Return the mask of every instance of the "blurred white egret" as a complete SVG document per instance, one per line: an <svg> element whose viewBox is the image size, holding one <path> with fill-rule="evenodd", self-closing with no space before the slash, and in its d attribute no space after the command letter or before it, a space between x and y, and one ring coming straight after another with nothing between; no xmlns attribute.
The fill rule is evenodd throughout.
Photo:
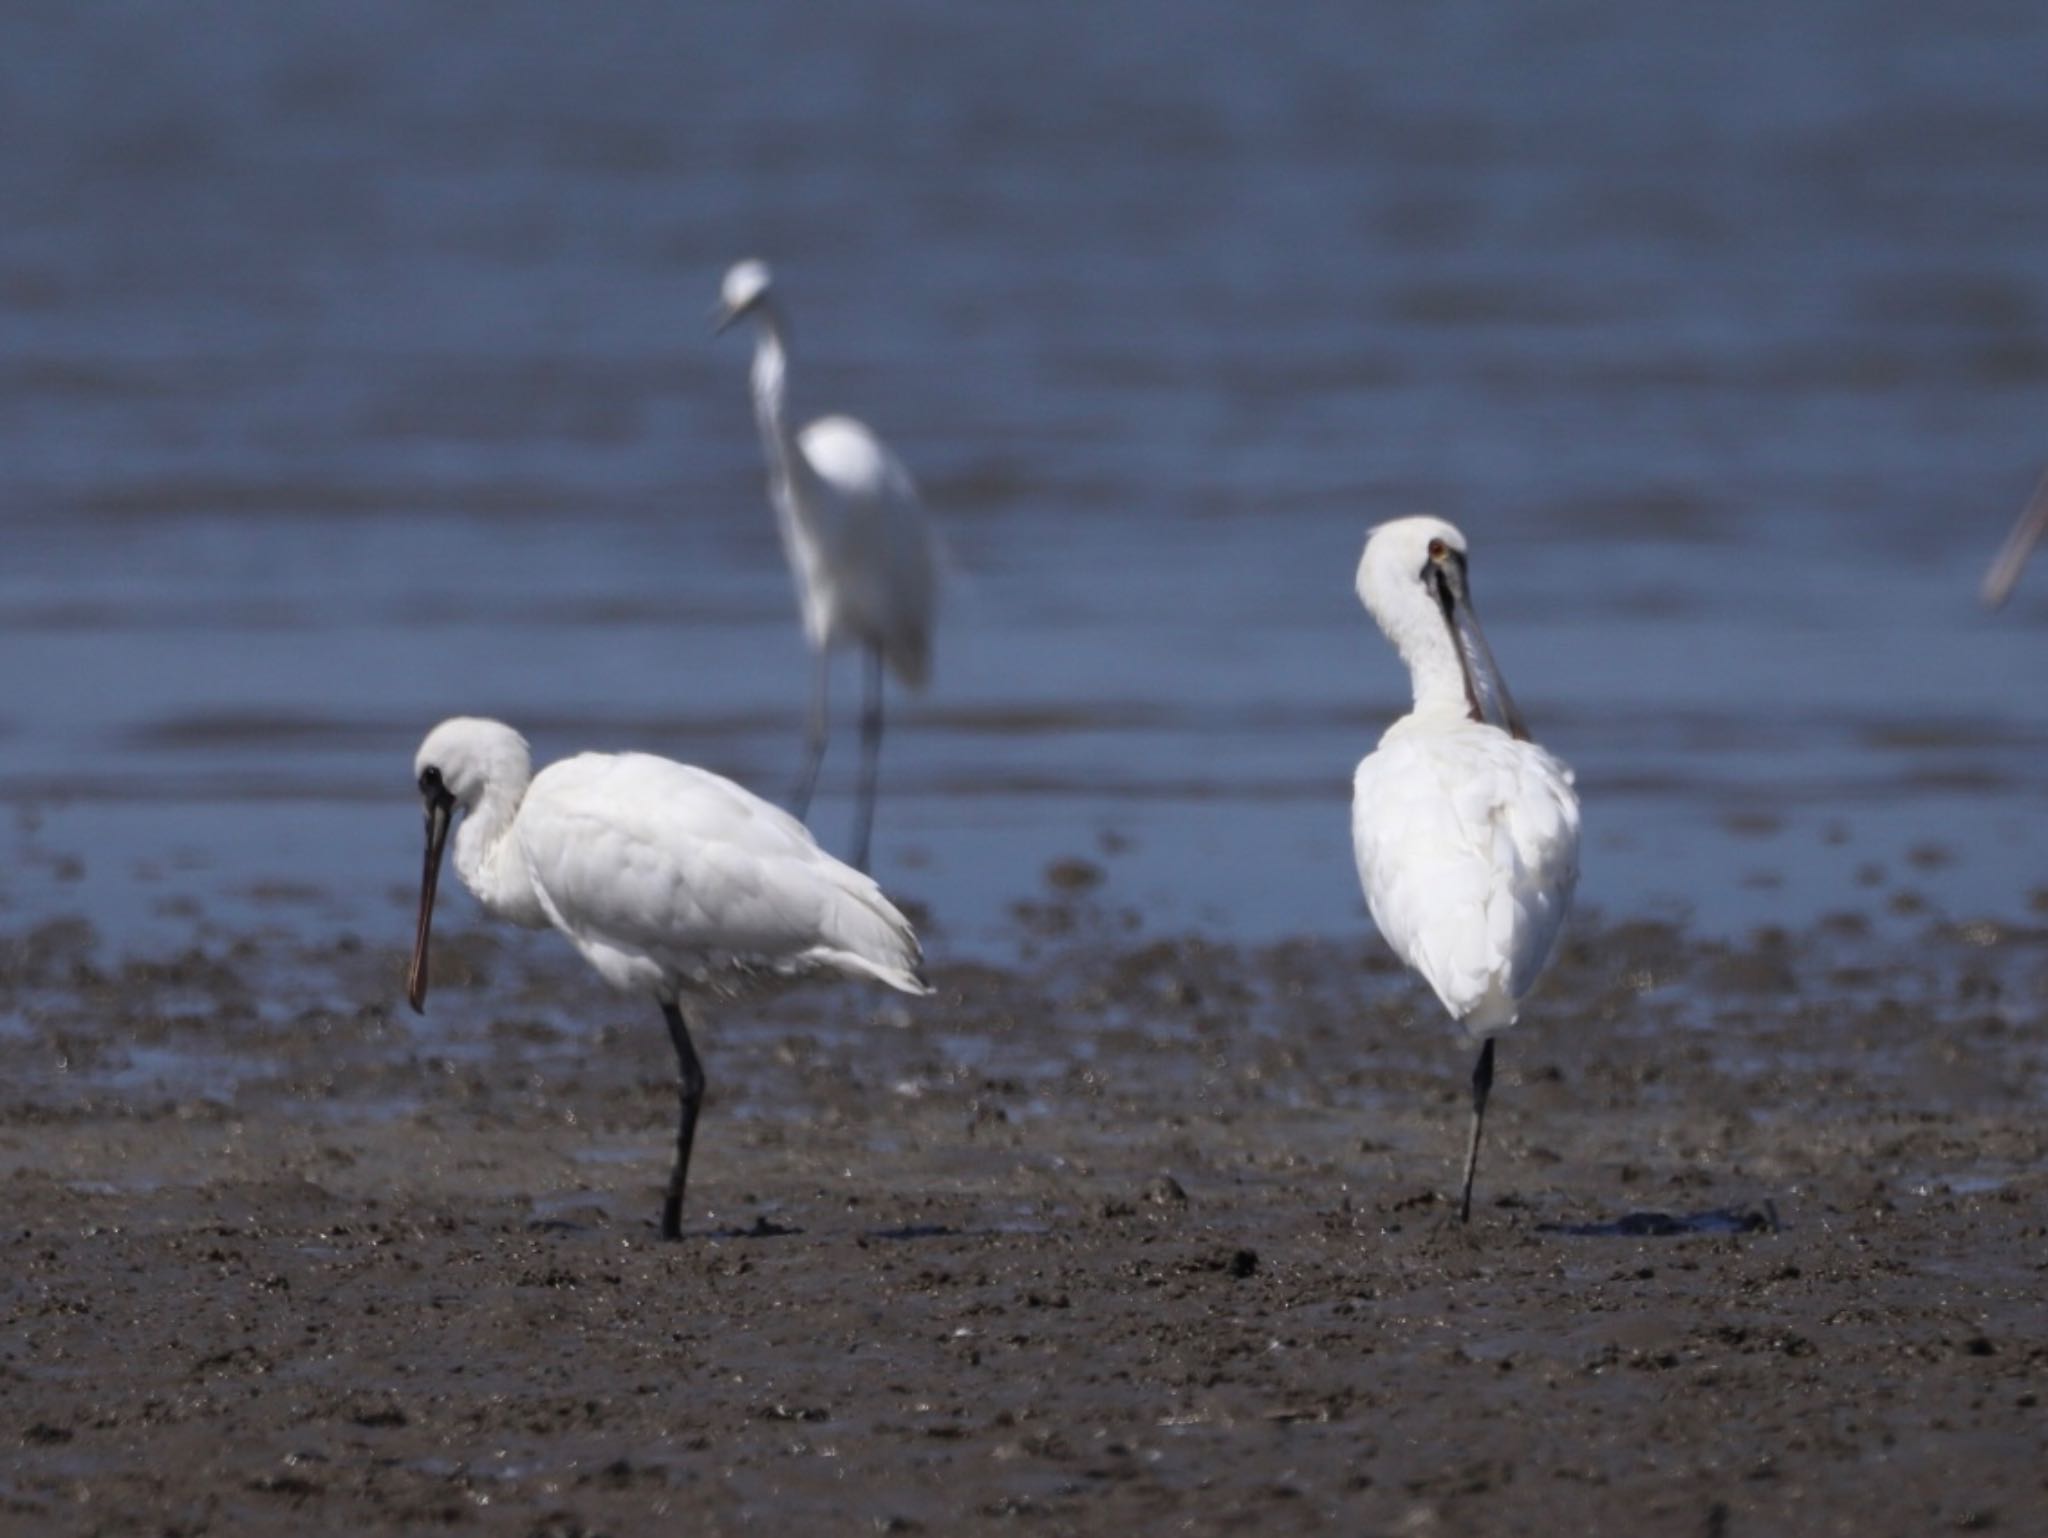
<svg viewBox="0 0 2048 1538"><path fill-rule="evenodd" d="M805 817L827 746L829 653L840 645L860 647L866 656L862 722L863 755L852 863L867 869L883 723L883 666L905 686L920 691L928 678L937 593L935 541L908 470L867 426L846 416L827 416L793 432L787 418L786 320L774 299L769 268L750 259L734 265L724 277L716 327L721 332L744 317L755 321L756 341L751 373L754 408L769 467L769 493L796 586L806 636L816 658L804 764L792 802L798 817Z"/></svg>
<svg viewBox="0 0 2048 1538"><path fill-rule="evenodd" d="M428 942L442 851L457 809L465 814L454 836L456 872L488 913L528 928L554 927L615 988L652 996L663 1012L678 1061L681 1101L676 1154L661 1218L662 1236L676 1239L704 1078L689 1032L684 1002L747 992L772 981L818 971L874 980L911 995L927 993L914 931L871 879L823 853L801 823L722 776L646 754L580 754L533 774L526 740L497 721L457 716L432 729L416 755L415 776L426 807L425 864L407 998L422 1011L428 985Z"/></svg>
<svg viewBox="0 0 2048 1538"><path fill-rule="evenodd" d="M1516 1023L1520 1005L1546 965L1571 902L1577 878L1580 813L1570 770L1529 738L1477 623L1467 584L1466 539L1441 519L1412 516L1373 529L1357 572L1358 595L1410 670L1416 707L1387 730L1375 751L1359 763L1354 782L1353 837L1359 875L1374 922L1393 951L1425 978L1454 1020L1481 1046L1472 1081L1472 1115L1460 1215L1468 1221L1484 1114L1493 1075L1496 1034Z"/></svg>
<svg viewBox="0 0 2048 1538"><path fill-rule="evenodd" d="M2017 581L2034 546L2048 529L2048 473L2044 475L1984 578L1980 597L1987 608L1996 609L2005 602Z"/></svg>

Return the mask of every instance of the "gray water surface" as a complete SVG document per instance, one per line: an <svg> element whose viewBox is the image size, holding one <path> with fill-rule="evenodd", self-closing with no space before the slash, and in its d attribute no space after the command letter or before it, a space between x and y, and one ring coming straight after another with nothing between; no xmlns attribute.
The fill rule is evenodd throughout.
<svg viewBox="0 0 2048 1538"><path fill-rule="evenodd" d="M2006 5L1243 7L1207 0L1092 6L271 5L12 5L0 19L0 643L8 663L0 711L0 923L82 911L122 945L162 945L253 920L402 939L419 838L410 754L440 715L488 711L522 726L543 758L600 745L667 751L779 794L795 771L807 672L747 410L744 342L707 335L719 273L739 255L773 260L795 323L797 408L865 416L919 474L956 566L932 691L895 713L877 850L884 884L929 906L938 948L992 944L1060 857L1100 863L1103 901L1165 931L1363 932L1346 831L1349 771L1404 702L1405 679L1350 593L1358 547L1376 520L1431 509L1462 523L1493 643L1540 737L1578 768L1587 808L1584 902L1737 929L1842 909L2017 913L2048 879L2048 568L1995 619L1973 609L1975 583L2048 454L2048 11ZM849 714L815 821L843 849L854 758Z"/></svg>

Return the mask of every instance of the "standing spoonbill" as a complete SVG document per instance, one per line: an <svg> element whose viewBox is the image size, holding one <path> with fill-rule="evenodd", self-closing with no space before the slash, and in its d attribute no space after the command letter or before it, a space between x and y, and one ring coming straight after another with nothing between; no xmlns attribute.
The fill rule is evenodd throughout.
<svg viewBox="0 0 2048 1538"><path fill-rule="evenodd" d="M2044 475L1984 578L1980 597L1987 608L1996 609L2005 602L2017 581L2035 545L2048 529L2048 475Z"/></svg>
<svg viewBox="0 0 2048 1538"><path fill-rule="evenodd" d="M756 420L768 462L769 495L796 586L805 634L816 660L805 757L792 803L797 817L805 818L826 750L830 653L839 646L858 646L865 654L865 695L861 727L863 747L853 864L867 870L883 727L884 666L906 687L920 691L928 679L937 594L937 560L934 537L907 469L866 425L846 416L827 416L793 432L787 418L786 322L774 298L770 270L761 260L746 260L731 267L724 277L715 328L721 333L745 317L756 322L751 385Z"/></svg>
<svg viewBox="0 0 2048 1538"><path fill-rule="evenodd" d="M909 923L869 878L823 853L801 823L726 778L645 753L579 754L533 774L527 742L510 727L492 720L456 716L433 728L416 754L415 775L426 813L426 847L416 938L406 985L411 1006L422 1013L428 988L428 943L442 852L458 810L464 814L454 834L455 871L488 913L526 928L557 928L612 987L653 997L664 1015L679 1067L680 1109L675 1158L660 1221L664 1239L680 1238L680 1214L705 1078L690 1037L684 1003L745 993L775 980L819 971L878 981L907 994L926 995L919 945Z"/></svg>
<svg viewBox="0 0 2048 1538"><path fill-rule="evenodd" d="M1400 958L1427 981L1449 1014L1480 1047L1472 1081L1472 1115L1460 1210L1467 1222L1498 1033L1516 1024L1522 1002L1545 967L1568 911L1577 879L1580 814L1571 771L1531 740L1487 646L1470 602L1465 537L1447 521L1410 516L1372 530L1356 574L1358 595L1411 672L1415 709L1392 725L1355 772L1353 845L1364 894L1378 931Z"/></svg>

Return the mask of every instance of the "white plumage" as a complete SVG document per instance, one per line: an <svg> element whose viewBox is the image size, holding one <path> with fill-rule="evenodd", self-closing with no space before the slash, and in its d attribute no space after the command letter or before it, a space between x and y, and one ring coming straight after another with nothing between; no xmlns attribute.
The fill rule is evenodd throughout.
<svg viewBox="0 0 2048 1538"><path fill-rule="evenodd" d="M1360 879L1375 924L1390 947L1428 982L1449 1014L1482 1049L1474 1077L1474 1114L1461 1206L1467 1216L1497 1033L1516 1023L1522 1003L1549 960L1571 902L1578 874L1579 808L1569 769L1528 738L1471 608L1464 536L1440 518L1407 518L1380 526L1369 537L1358 573L1358 595L1411 670L1416 708L1389 728L1376 750L1359 764L1354 781L1353 838Z"/></svg>
<svg viewBox="0 0 2048 1538"><path fill-rule="evenodd" d="M749 260L732 266L722 283L719 330L749 316L756 324L756 343L750 378L757 423L768 463L770 498L795 583L806 638L817 659L804 765L793 799L799 817L806 813L826 747L829 658L835 647L858 647L868 658L862 731L864 751L853 864L867 868L882 730L882 671L885 665L906 688L922 689L928 680L938 590L936 541L907 468L867 426L847 416L825 416L794 432L788 423L786 324L773 296L771 275L765 263Z"/></svg>
<svg viewBox="0 0 2048 1538"><path fill-rule="evenodd" d="M755 975L837 971L918 993L916 941L907 923L869 879L824 853L798 821L714 773L650 755L586 753L551 765L534 780L512 831L527 874L549 918L613 986L628 991L726 993Z"/></svg>
<svg viewBox="0 0 2048 1538"><path fill-rule="evenodd" d="M1520 1003L1545 967L1569 906L1576 873L1578 810L1569 771L1535 744L1517 742L1497 727L1461 720L1431 724L1410 716L1397 723L1358 768L1354 786L1354 846L1374 924L1406 963L1422 974L1452 1017L1475 1039L1515 1024Z"/></svg>
<svg viewBox="0 0 2048 1538"><path fill-rule="evenodd" d="M776 485L779 522L794 568L807 574L800 586L807 638L815 650L853 644L877 653L904 686L921 690L929 679L937 572L932 536L911 477L901 462L864 424L842 415L812 421L796 436L798 476Z"/></svg>
<svg viewBox="0 0 2048 1538"><path fill-rule="evenodd" d="M453 838L456 873L489 913L520 925L558 928L608 983L661 1004L682 1071L683 1114L663 1225L665 1236L676 1236L702 1080L682 1009L686 1001L746 992L772 980L822 972L869 979L913 995L926 993L916 935L871 879L823 852L800 822L728 780L695 767L644 754L580 754L533 774L526 741L501 722L454 717L431 731L416 756L415 774L427 806L427 852L409 994L416 1010L425 1000L427 946L441 850L458 809L463 814Z"/></svg>

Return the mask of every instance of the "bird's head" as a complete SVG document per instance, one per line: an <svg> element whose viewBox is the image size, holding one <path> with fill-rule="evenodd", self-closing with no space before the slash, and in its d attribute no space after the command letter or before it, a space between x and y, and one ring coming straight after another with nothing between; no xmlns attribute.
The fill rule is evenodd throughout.
<svg viewBox="0 0 2048 1538"><path fill-rule="evenodd" d="M430 730L415 756L414 775L425 797L431 780L454 805L472 810L488 789L496 785L522 783L530 774L530 751L524 738L510 727L493 719L453 716Z"/></svg>
<svg viewBox="0 0 2048 1538"><path fill-rule="evenodd" d="M427 735L415 757L414 776L424 806L426 843L415 945L408 970L407 997L415 1011L422 1011L428 987L428 943L442 857L457 810L471 811L492 788L523 788L530 775L530 754L525 740L507 725L483 718L457 717L443 721Z"/></svg>
<svg viewBox="0 0 2048 1538"><path fill-rule="evenodd" d="M1371 529L1357 572L1357 593L1368 611L1386 628L1389 621L1422 612L1439 613L1439 588L1455 584L1454 597L1464 592L1467 546L1464 534L1448 521L1433 516L1423 515L1396 519Z"/></svg>
<svg viewBox="0 0 2048 1538"><path fill-rule="evenodd" d="M1455 658L1472 719L1492 720L1518 738L1527 738L1526 728L1480 630L1468 583L1467 541L1460 530L1444 519L1425 515L1392 520L1371 530L1358 569L1356 587L1361 601L1413 670L1448 650Z"/></svg>
<svg viewBox="0 0 2048 1538"><path fill-rule="evenodd" d="M771 290L772 276L766 263L757 259L748 259L735 264L724 274L719 302L714 308L715 332L721 332L757 310L766 302Z"/></svg>

